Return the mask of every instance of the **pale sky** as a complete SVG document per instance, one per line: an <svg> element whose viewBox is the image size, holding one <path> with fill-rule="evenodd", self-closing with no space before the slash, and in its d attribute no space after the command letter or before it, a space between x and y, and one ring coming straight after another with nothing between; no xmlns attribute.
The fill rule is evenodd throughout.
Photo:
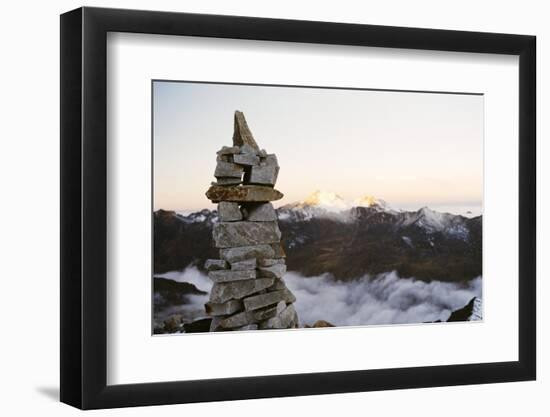
<svg viewBox="0 0 550 417"><path fill-rule="evenodd" d="M251 86L154 81L154 123L153 134L154 156L154 208L185 211L214 207L204 195L214 177L216 150L232 144L234 110L242 110L259 146L277 155L281 167L276 188L286 195L275 206L302 200L316 190L333 191L349 201L368 194L383 199L396 208L414 209L426 206L434 208L462 206L481 207L483 190L483 95L469 95L357 90Z"/></svg>

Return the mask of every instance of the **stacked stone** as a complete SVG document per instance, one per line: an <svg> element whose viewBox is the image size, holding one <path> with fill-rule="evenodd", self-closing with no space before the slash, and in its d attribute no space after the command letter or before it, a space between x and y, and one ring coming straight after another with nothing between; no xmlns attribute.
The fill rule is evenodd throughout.
<svg viewBox="0 0 550 417"><path fill-rule="evenodd" d="M218 204L218 221L213 228L213 242L220 251L220 259L208 259L205 265L213 285L209 301L205 306L207 314L213 317L210 331L298 328L298 318L294 307L295 297L286 286L283 277L286 271L285 254L280 242L281 236L276 213L271 201L279 200L284 195L274 188L279 170L277 157L259 149L242 112L235 111L233 146L223 148L217 152L217 163L214 175L216 180L205 194L211 201Z"/></svg>

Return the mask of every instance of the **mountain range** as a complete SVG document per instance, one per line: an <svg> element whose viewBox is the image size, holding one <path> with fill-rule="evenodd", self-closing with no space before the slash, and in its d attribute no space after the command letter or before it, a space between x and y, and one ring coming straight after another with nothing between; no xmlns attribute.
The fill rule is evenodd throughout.
<svg viewBox="0 0 550 417"><path fill-rule="evenodd" d="M427 207L414 211L396 210L384 201L368 195L349 203L335 193L316 191L302 201L281 206L277 211L284 246L286 251L288 270L298 272L305 276L317 276L324 273L329 273L339 280L349 280L368 274L375 274L396 270L401 277L413 277L426 281L436 280L451 282L467 281L482 274L482 216L469 218L459 215L438 212ZM211 227L217 220L217 211L204 209L187 215L171 211L159 210L154 213L154 273L183 269L194 264L201 269L206 259L218 256L211 243Z"/></svg>

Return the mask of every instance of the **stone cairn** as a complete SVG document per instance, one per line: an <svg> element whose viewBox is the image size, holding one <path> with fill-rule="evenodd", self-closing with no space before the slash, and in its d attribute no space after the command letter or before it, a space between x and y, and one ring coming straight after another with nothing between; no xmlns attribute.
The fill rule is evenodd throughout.
<svg viewBox="0 0 550 417"><path fill-rule="evenodd" d="M213 317L209 331L272 329L298 328L298 318L293 304L296 299L282 279L286 271L285 254L280 242L281 236L274 207L270 202L281 199L284 195L274 188L279 169L276 155L260 150L248 126L243 113L236 110L234 118L233 147L224 146L217 153L217 163L214 175L216 180L205 194L211 201L218 204L218 221L213 228L214 246L220 250L220 259L207 259L205 266L213 283L209 301L205 306L207 314Z"/></svg>

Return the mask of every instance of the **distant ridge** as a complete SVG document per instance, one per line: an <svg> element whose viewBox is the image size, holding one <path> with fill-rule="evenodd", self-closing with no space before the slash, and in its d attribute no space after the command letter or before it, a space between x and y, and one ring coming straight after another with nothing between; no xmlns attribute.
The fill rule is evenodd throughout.
<svg viewBox="0 0 550 417"><path fill-rule="evenodd" d="M280 207L277 212L287 258L288 270L298 272L306 276L315 276L330 272L336 279L349 280L368 274L377 274L395 270L403 277L412 277L427 281L465 282L482 274L482 216L471 218L437 211L426 207L413 211L394 209L383 200L368 196L348 203L335 193L317 191L302 201ZM217 221L217 211L205 209L185 216L174 212L159 210L154 215L154 265L155 273L179 270L191 265L201 268L207 258L216 256L210 237L213 224Z"/></svg>

